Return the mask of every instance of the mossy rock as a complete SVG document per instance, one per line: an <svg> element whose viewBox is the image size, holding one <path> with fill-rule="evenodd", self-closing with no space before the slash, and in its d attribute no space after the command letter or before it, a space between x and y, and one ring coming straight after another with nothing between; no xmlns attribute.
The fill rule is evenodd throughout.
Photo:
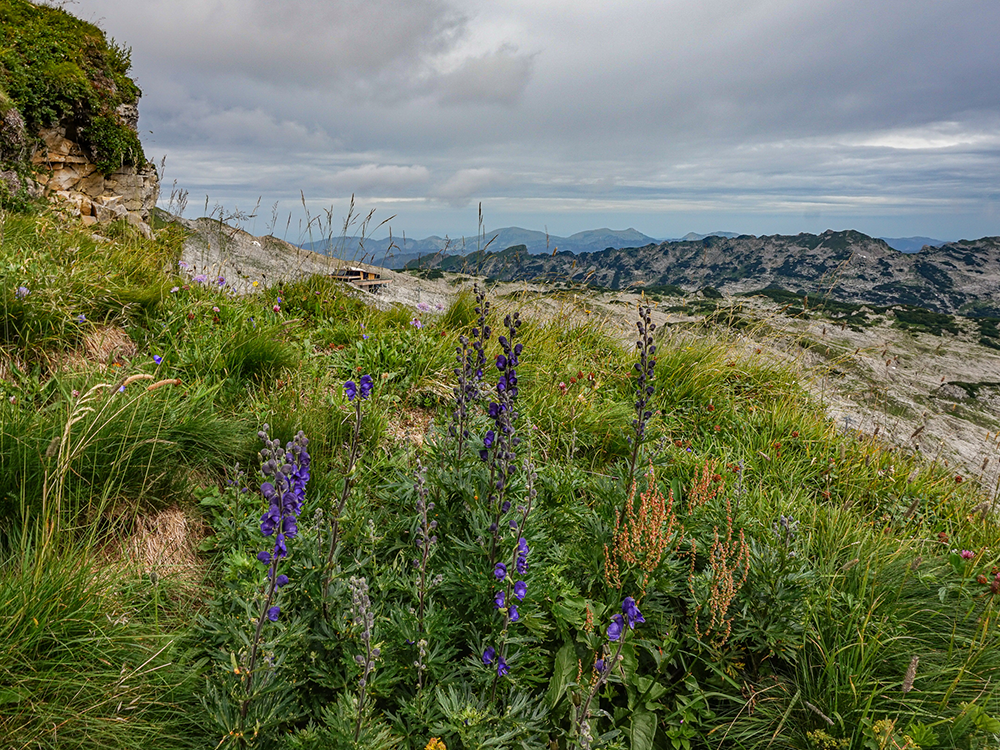
<svg viewBox="0 0 1000 750"><path fill-rule="evenodd" d="M98 168L107 175L121 166L145 164L146 159L137 133L118 116L121 105L135 105L141 95L140 89L128 75L131 64L131 49L106 38L104 32L96 26L76 18L62 8L34 4L25 0L0 0L0 111L8 111L12 105L18 110L28 133L38 133L41 129L59 126L66 127L67 135L87 149Z"/></svg>

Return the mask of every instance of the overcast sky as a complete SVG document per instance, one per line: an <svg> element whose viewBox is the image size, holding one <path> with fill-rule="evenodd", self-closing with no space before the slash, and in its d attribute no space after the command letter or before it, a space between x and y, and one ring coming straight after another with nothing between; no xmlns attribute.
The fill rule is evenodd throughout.
<svg viewBox="0 0 1000 750"><path fill-rule="evenodd" d="M875 236L928 236L947 239L1000 235L1000 4L992 0L632 0L77 0L65 7L133 48L133 73L142 89L139 127L150 158L166 157L164 202L173 182L190 193L187 217L221 204L228 212L250 210L260 197L260 216L246 228L264 234L277 201L277 233L295 242L302 233L301 193L313 215L343 219L353 192L358 212L389 221L395 236L476 234L479 201L487 229L513 225L564 235L594 227L633 228L657 238L721 230L766 234L853 228Z"/></svg>

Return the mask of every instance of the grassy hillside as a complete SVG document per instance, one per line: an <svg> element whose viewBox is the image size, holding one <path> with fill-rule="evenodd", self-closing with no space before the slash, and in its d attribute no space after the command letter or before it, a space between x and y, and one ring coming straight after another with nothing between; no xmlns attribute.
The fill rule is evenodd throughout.
<svg viewBox="0 0 1000 750"><path fill-rule="evenodd" d="M149 242L121 227L101 238L44 212L36 217L0 213L0 732L9 747L540 748L995 748L1000 733L997 524L975 482L826 421L789 370L714 331L639 331L639 346L624 343L594 316L535 315L525 298L467 291L443 311L371 307L364 296L321 277L236 296L224 278L192 277L178 265L180 236L167 227Z"/></svg>

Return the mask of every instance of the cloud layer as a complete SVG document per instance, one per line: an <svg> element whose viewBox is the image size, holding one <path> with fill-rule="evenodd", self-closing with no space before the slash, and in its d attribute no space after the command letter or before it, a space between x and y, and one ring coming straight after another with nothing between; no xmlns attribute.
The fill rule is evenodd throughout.
<svg viewBox="0 0 1000 750"><path fill-rule="evenodd" d="M659 237L721 229L765 233L854 227L877 235L922 234L945 238L999 234L1000 203L994 177L1000 170L1000 56L992 34L1000 25L1000 5L971 0L953 2L716 0L698 2L550 0L452 3L444 0L181 0L168 4L144 0L80 0L70 9L133 47L134 71L144 91L141 125L150 155L167 154L166 180L226 204L250 205L260 196L294 211L302 191L312 207L345 205L353 192L360 204L395 216L394 231L415 235L473 232L480 200L489 226L512 223L566 234L596 226L629 226Z"/></svg>

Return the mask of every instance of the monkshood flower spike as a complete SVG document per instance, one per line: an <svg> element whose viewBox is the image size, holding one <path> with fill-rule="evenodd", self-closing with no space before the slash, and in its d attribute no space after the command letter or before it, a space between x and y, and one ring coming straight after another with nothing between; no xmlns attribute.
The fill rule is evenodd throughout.
<svg viewBox="0 0 1000 750"><path fill-rule="evenodd" d="M307 447L309 442L302 430L283 449L279 440L271 440L269 436L270 425L265 424L258 435L263 444L260 454L261 466L260 471L266 481L261 483L261 493L268 502L268 508L261 517L260 528L262 535L267 539L273 538L273 545L257 554L258 561L267 566L267 592L261 606L252 643L247 679L247 695L252 697L259 646L265 621L277 623L282 610L274 601L278 590L289 582L287 575L277 573L280 562L287 554L287 540L295 538L298 533L297 519L303 507L306 487L310 477L310 458ZM245 721L250 701L249 696L240 706L241 721Z"/></svg>
<svg viewBox="0 0 1000 750"><path fill-rule="evenodd" d="M490 328L486 323L489 307L485 291L474 285L476 304L475 311L478 316L477 324L471 330L472 341L464 335L459 336L459 345L455 348L457 365L453 371L457 378L457 384L453 389L455 403L449 433L456 441L456 459L460 461L465 443L471 436L469 429L469 406L481 399L481 383L486 362L485 345L491 334Z"/></svg>
<svg viewBox="0 0 1000 750"><path fill-rule="evenodd" d="M517 368L523 348L522 343L512 344L522 323L518 311L506 316L504 322L508 334L497 337L502 351L495 360L496 367L500 374L496 387L495 398L488 406L488 415L493 421L493 427L484 436L484 447L480 452L480 457L490 465L490 481L487 502L493 512L493 520L489 529L491 534L490 559L491 565L496 563L500 538L499 531L503 517L511 508L506 496L516 457L514 450L521 441L514 433L514 426L519 416L515 410L518 388Z"/></svg>
<svg viewBox="0 0 1000 750"><path fill-rule="evenodd" d="M340 522L355 479L355 471L361 448L362 402L370 398L374 382L370 375L364 373L356 384L354 381L346 381L344 385L345 394L349 402L353 402L355 410L354 428L352 433L348 460L339 502L330 518L330 540L324 567L326 573L323 585L323 606L325 615L330 616L327 606L333 575L333 563L339 540Z"/></svg>
<svg viewBox="0 0 1000 750"><path fill-rule="evenodd" d="M589 750L592 739L589 724L589 708L593 699L607 680L614 668L621 662L626 633L637 625L645 621L633 597L626 597L622 603L622 614L614 614L606 631L609 641L602 650L603 656L595 660L594 671L597 677L574 720L578 747L582 750ZM608 646L613 643L617 643L617 649L612 657Z"/></svg>
<svg viewBox="0 0 1000 750"><path fill-rule="evenodd" d="M649 407L655 388L653 384L656 361L655 357L656 349L653 336L656 326L651 320L651 308L640 306L637 327L639 335L636 345L639 352L639 360L633 365L636 399L635 403L636 417L632 422L634 434L629 438L632 443L632 450L626 482L631 486L639 453L640 446L644 439L647 424L654 411ZM625 515L624 505L620 512L622 519Z"/></svg>

